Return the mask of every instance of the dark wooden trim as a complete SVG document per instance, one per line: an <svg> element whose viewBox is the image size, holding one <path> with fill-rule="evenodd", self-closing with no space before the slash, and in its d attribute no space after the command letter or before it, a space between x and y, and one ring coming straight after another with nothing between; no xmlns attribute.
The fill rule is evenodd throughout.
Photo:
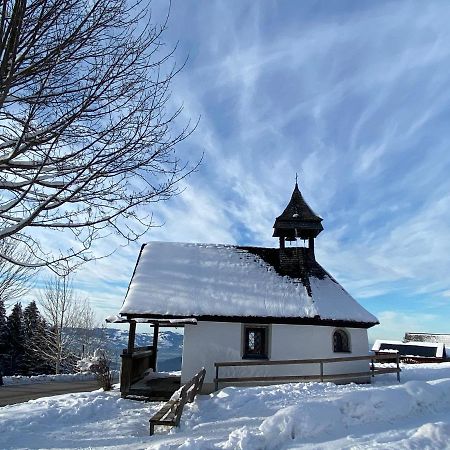
<svg viewBox="0 0 450 450"><path fill-rule="evenodd" d="M145 318L139 317L140 320L136 323L145 324L151 324L149 325L157 324L161 327L166 327L181 328L187 325L196 325L196 319L190 318L186 319L182 322L170 322L169 319L155 319L154 317L150 318ZM129 323L130 321L136 319L129 319L126 317L122 317L118 320L110 321L106 320L107 323L114 323L112 324L121 323Z"/></svg>
<svg viewBox="0 0 450 450"><path fill-rule="evenodd" d="M153 369L156 373L157 362L158 350L159 327L159 324L155 323L153 327L153 348L154 352L152 364L153 365Z"/></svg>
<svg viewBox="0 0 450 450"><path fill-rule="evenodd" d="M128 342L128 346L127 350L128 354L132 354L134 350L135 337L136 327L136 322L134 321L130 321L129 337Z"/></svg>
<svg viewBox="0 0 450 450"><path fill-rule="evenodd" d="M240 316L197 315L169 315L144 313L142 314L120 314L130 320L144 318L159 320L162 319L184 319L193 318L199 321L222 322L234 322L250 324L282 324L305 325L314 325L353 328L369 328L380 323L378 322L361 322L341 320L323 319L318 316L312 318L290 317L280 317L268 316L264 317Z"/></svg>
<svg viewBox="0 0 450 450"><path fill-rule="evenodd" d="M125 354L125 352L120 355L121 358L136 360L137 359L141 359L151 357L155 356L154 355L153 349L148 349L150 350L142 351L135 351L131 354L130 355L127 351Z"/></svg>

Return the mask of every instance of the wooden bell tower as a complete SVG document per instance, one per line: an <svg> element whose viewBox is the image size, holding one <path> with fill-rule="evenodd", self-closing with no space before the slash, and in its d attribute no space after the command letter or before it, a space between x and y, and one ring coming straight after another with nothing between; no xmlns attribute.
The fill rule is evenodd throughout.
<svg viewBox="0 0 450 450"><path fill-rule="evenodd" d="M323 229L321 222L323 220L320 216L316 215L303 198L296 181L295 186L290 201L281 215L277 217L273 226L274 229L273 236L279 238L280 249L285 249L285 241L296 241L297 239L308 240L308 246L310 255L314 258L314 240Z"/></svg>

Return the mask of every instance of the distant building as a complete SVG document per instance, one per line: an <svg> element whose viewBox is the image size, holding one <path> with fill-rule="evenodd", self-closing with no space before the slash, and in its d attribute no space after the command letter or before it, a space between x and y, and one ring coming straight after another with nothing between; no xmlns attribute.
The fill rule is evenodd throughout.
<svg viewBox="0 0 450 450"><path fill-rule="evenodd" d="M153 346L154 355L149 358L149 365L155 369L158 326L175 325L184 326L184 335L181 382L187 381L202 367L206 367L205 390L213 390L214 363L220 361L275 360L361 356L368 354L368 342L367 329L379 323L377 318L362 307L315 259L314 242L323 229L322 220L304 200L296 182L291 199L282 214L275 219L273 236L279 238L279 248L271 248L209 244L150 242L142 247L120 314L122 320L132 323L142 321L151 323L157 331ZM327 365L327 374L368 372L367 361L351 361ZM275 366L229 368L233 376L250 375L276 375L282 368ZM318 368L309 366L291 366L288 370L290 374L307 375ZM134 376L128 376L121 392L130 393L140 371L134 368ZM129 346L129 355L122 358L132 358L133 342ZM303 241L307 246L286 246Z"/></svg>
<svg viewBox="0 0 450 450"><path fill-rule="evenodd" d="M415 333L407 332L403 341L387 340L376 340L372 349L375 353L397 352L404 362L418 363L425 362L434 362L445 361L450 355L450 334Z"/></svg>

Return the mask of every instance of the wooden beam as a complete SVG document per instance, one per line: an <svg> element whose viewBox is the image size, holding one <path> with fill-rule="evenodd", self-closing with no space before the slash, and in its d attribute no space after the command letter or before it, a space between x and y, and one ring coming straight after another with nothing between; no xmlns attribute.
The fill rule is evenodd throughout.
<svg viewBox="0 0 450 450"><path fill-rule="evenodd" d="M260 366L283 365L313 364L341 362L370 360L381 361L391 361L396 362L396 354L385 354L383 355L370 355L346 357L326 358L305 359L295 360L248 360L236 361L216 362L213 364L217 367L236 366Z"/></svg>
<svg viewBox="0 0 450 450"><path fill-rule="evenodd" d="M128 350L127 348L128 354L132 354L134 349L135 340L136 326L136 322L134 321L130 321L129 337L128 344Z"/></svg>
<svg viewBox="0 0 450 450"><path fill-rule="evenodd" d="M154 323L153 328L153 353L154 351L153 358L153 369L156 373L157 360L158 346L159 328L159 324L158 323Z"/></svg>
<svg viewBox="0 0 450 450"><path fill-rule="evenodd" d="M219 378L213 381L221 383L252 382L269 382L267 383L284 381L288 382L297 381L320 381L322 376L318 375L306 375L300 376L296 375L278 376L265 376L243 377L227 377ZM323 379L328 381L333 380L352 378L370 377L372 373L368 371L366 372L360 372L340 374L323 375Z"/></svg>
<svg viewBox="0 0 450 450"><path fill-rule="evenodd" d="M162 319L166 320L177 319L195 319L199 321L226 322L235 322L242 323L244 320L246 323L269 324L284 324L307 325L314 325L355 328L364 328L366 329L378 324L380 322L358 322L343 320L322 319L318 316L311 318L292 317L256 316L230 316L208 315L189 316L175 315L167 315L146 313L134 314L126 314L127 320L147 318L156 322Z"/></svg>

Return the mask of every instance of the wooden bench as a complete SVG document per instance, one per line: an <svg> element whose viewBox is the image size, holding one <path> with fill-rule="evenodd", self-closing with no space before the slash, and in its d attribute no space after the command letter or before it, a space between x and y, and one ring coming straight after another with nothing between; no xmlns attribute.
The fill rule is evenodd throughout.
<svg viewBox="0 0 450 450"><path fill-rule="evenodd" d="M193 402L197 393L201 390L206 372L205 368L202 368L196 375L177 391L173 395L169 401L163 405L163 407L154 414L149 421L150 425L150 435L154 435L154 429L155 425L174 426L179 426L180 421L183 410L185 404Z"/></svg>

